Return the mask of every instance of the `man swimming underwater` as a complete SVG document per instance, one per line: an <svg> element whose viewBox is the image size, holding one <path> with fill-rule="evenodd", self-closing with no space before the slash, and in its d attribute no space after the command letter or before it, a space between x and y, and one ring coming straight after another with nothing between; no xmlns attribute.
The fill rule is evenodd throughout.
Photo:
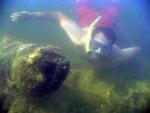
<svg viewBox="0 0 150 113"><path fill-rule="evenodd" d="M79 21L79 25L75 22L63 14L59 12L26 12L28 11L16 12L11 15L12 22L13 21L19 22L31 19L53 20L57 20L60 24L60 25L68 35L70 39L73 43L75 45L80 49L85 58L93 64L93 65L105 67L112 67L123 63L133 58L140 52L141 48L139 47L133 47L122 49L121 49L115 44L116 40L116 36L112 28L116 22L118 15L119 10L118 6L114 0L108 0L109 2L99 9L98 10L91 6L90 7L90 2L94 2L94 0L77 0L77 16Z"/></svg>

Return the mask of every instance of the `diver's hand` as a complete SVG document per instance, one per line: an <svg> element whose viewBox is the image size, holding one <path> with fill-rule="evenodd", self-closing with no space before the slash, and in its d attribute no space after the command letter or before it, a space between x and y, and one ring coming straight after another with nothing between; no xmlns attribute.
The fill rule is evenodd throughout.
<svg viewBox="0 0 150 113"><path fill-rule="evenodd" d="M24 21L28 19L30 15L30 13L26 11L22 11L20 12L16 12L11 14L11 16L10 16L12 21L16 22L20 22Z"/></svg>

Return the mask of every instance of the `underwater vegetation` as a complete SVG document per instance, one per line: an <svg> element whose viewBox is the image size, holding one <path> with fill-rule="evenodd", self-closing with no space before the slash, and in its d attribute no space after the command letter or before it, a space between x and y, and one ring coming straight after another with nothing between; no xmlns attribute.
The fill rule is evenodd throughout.
<svg viewBox="0 0 150 113"><path fill-rule="evenodd" d="M92 70L88 69L73 69L70 75L64 83L64 85L60 87L57 91L48 95L46 95L42 97L36 97L19 94L18 93L16 97L13 97L13 101L9 105L9 113L150 113L146 111L149 108L150 86L147 82L141 81L135 81L132 83L128 83L127 87L125 87L121 89L125 92L117 91L116 92L116 87L114 87L111 83L107 83L101 80L94 77L96 73Z"/></svg>
<svg viewBox="0 0 150 113"><path fill-rule="evenodd" d="M1 45L4 44L0 49L1 68L0 91L0 109L2 113L149 113L150 101L150 88L149 79L145 80L136 78L141 74L147 74L142 72L140 73L137 67L131 68L131 63L129 67L126 66L121 68L95 70L91 66L87 67L77 67L73 66L68 77L67 75L69 71L69 61L65 57L61 51L61 50L52 46L43 46L36 44L32 44L26 45L20 42L17 42L7 39L1 41ZM51 74L47 69L43 68L45 73L40 74L38 73L43 72L41 67L47 67L47 62L54 66L58 67L54 69L51 67L49 67ZM47 75L51 75L53 77L46 79ZM39 71L34 67L38 67ZM26 46L19 46L24 45ZM81 62L84 63L84 61Z"/></svg>

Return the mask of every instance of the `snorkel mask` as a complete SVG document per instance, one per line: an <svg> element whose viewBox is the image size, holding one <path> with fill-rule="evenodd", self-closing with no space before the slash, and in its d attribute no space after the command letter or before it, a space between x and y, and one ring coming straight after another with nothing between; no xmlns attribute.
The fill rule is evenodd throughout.
<svg viewBox="0 0 150 113"><path fill-rule="evenodd" d="M91 45L92 43L92 52L95 56L99 58L100 57L105 56L109 56L111 54L112 46L109 42L104 41L100 39L93 39Z"/></svg>
<svg viewBox="0 0 150 113"><path fill-rule="evenodd" d="M98 58L102 56L108 56L110 55L112 50L112 46L114 43L116 39L115 33L110 29L108 28L103 27L99 27L99 28L96 26L99 21L100 21L101 17L99 15L91 24L88 28L84 36L86 37L86 41L85 48L86 53L95 57ZM103 34L107 37L109 37L110 41L106 41L102 39L104 38L98 37L100 38L95 38L95 34L97 34L99 32L105 33Z"/></svg>

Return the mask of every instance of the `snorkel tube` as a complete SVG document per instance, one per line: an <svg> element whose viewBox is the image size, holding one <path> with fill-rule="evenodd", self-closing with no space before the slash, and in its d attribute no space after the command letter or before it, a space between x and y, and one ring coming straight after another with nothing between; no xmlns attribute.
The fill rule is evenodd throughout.
<svg viewBox="0 0 150 113"><path fill-rule="evenodd" d="M90 44L92 36L91 38L91 36L93 31L96 27L97 24L101 17L99 15L92 23L88 28L85 35L87 39L85 46L85 50L87 54L88 53L91 51L91 47Z"/></svg>

